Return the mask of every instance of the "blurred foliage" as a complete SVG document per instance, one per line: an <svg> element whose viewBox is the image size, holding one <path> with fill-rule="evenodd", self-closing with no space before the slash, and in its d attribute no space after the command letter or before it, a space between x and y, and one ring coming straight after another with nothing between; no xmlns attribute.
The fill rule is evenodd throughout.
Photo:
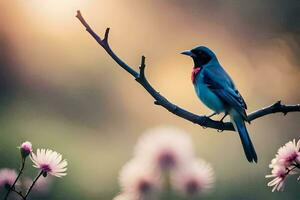
<svg viewBox="0 0 300 200"><path fill-rule="evenodd" d="M216 190L204 199L241 199L245 200L262 199L300 199L299 184L294 180L289 180L283 193L271 193L264 176L270 173L268 165L279 146L294 138L299 138L300 124L300 114L294 113L284 117L279 114L263 118L253 122L248 128L259 156L259 164L252 165L245 161L239 139L234 133L228 132L218 133L213 130L201 128L172 115L162 108L153 105L153 99L112 61L84 30L75 17L76 10L80 9L86 18L99 34L104 32L107 26L111 27L110 41L112 46L121 57L133 66L138 66L141 55L145 54L147 58L147 75L151 83L164 95L173 102L196 113L210 113L197 99L190 81L191 61L177 53L199 44L207 45L215 51L220 61L232 76L249 106L249 112L272 103L280 99L285 103L300 103L299 82L300 78L299 53L300 2L296 0L286 1L257 0L251 1L192 0L186 1L175 0L153 1L113 0L109 1L61 0L15 0L0 2L0 112L1 137L0 144L0 167L18 168L19 153L15 146L26 140L32 141L34 148L41 147L51 148L61 153L69 162L68 176L62 179L55 179L52 190L45 199L112 199L119 191L117 182L119 169L131 155L132 147L138 137L145 129L161 124L168 124L181 127L190 132L197 147L197 154L209 161L215 167L217 179ZM35 171L27 170L27 174L33 175Z"/></svg>

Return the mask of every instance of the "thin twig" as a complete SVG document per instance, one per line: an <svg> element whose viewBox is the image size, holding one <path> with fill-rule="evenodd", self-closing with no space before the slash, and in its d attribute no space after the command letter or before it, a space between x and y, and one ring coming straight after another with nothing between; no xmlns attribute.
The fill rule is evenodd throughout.
<svg viewBox="0 0 300 200"><path fill-rule="evenodd" d="M228 122L216 121L209 118L203 115L197 115L182 108L172 103L168 100L152 87L150 83L147 80L144 72L145 70L145 58L146 57L142 56L141 64L139 73L136 71L117 56L112 50L108 42L109 28L106 29L103 41L92 29L82 16L78 10L76 16L82 24L86 29L86 30L111 57L116 63L134 77L137 82L155 99L154 103L163 107L172 113L193 123L200 125L200 126L212 128L218 130L224 130L235 131L232 123ZM281 104L281 101L279 101L265 108L260 109L249 114L248 117L249 122L261 117L274 113L282 113L285 115L289 112L300 112L300 104L294 105L287 105Z"/></svg>

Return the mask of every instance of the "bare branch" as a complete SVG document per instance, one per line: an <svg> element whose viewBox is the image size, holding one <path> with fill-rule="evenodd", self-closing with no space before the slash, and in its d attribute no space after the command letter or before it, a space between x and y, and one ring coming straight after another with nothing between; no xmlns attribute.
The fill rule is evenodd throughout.
<svg viewBox="0 0 300 200"><path fill-rule="evenodd" d="M90 33L93 38L102 46L104 46L102 41L100 37L93 31L85 20L82 16L80 11L78 9L76 17L79 19L82 24L86 29L86 31Z"/></svg>
<svg viewBox="0 0 300 200"><path fill-rule="evenodd" d="M106 29L103 41L96 33L95 33L84 19L78 10L76 16L82 24L94 39L98 42L117 64L133 76L138 83L155 99L154 103L163 107L175 115L182 118L204 127L207 127L219 130L226 130L233 131L234 129L232 123L228 122L215 121L203 115L197 115L182 108L172 103L163 96L157 91L153 88L146 78L145 73L145 58L143 55L141 59L141 64L139 68L139 73L132 68L123 61L112 51L108 42L109 28ZM294 105L282 105L280 100L272 105L258 110L251 113L248 116L249 121L252 121L258 118L274 113L282 113L285 115L289 112L300 112L300 104Z"/></svg>
<svg viewBox="0 0 300 200"><path fill-rule="evenodd" d="M280 102L282 101L277 101L277 102L273 104L270 106L260 109L249 114L248 117L249 120L252 121L256 119L264 116L267 115L274 113L282 113L285 115L290 112L300 112L300 104L292 105L285 105Z"/></svg>
<svg viewBox="0 0 300 200"><path fill-rule="evenodd" d="M107 28L105 32L105 35L103 41L104 42L107 44L108 42L108 37L110 28Z"/></svg>
<svg viewBox="0 0 300 200"><path fill-rule="evenodd" d="M141 79L136 81L140 81L145 79L145 66L146 68L145 61L145 56L142 56L141 59L141 64L139 68L140 70L139 77L136 79Z"/></svg>
<svg viewBox="0 0 300 200"><path fill-rule="evenodd" d="M82 16L80 12L81 11L77 11L77 15L76 16L82 24L86 29L86 31L90 33L90 34L98 43L98 44L102 46L105 50L112 58L115 62L116 62L124 69L133 76L133 77L138 78L139 74L119 58L111 49L108 43L109 28L107 28L105 32L105 36L103 40L93 31Z"/></svg>

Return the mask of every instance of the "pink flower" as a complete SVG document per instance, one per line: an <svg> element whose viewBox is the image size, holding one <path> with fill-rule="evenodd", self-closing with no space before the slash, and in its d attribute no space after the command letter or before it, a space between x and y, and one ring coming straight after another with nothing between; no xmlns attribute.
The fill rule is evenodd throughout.
<svg viewBox="0 0 300 200"><path fill-rule="evenodd" d="M17 175L16 171L11 169L5 168L0 170L0 187L3 188L3 187L8 188L12 186L17 177Z"/></svg>
<svg viewBox="0 0 300 200"><path fill-rule="evenodd" d="M275 178L267 184L268 186L273 187L272 191L273 193L276 189L278 191L283 190L284 186L284 182L287 176L292 174L296 174L296 168L300 168L300 140L296 143L295 138L294 140L287 143L284 146L280 147L274 159L272 159L271 164L268 166L273 169L272 170L271 175L267 175L266 178Z"/></svg>
<svg viewBox="0 0 300 200"><path fill-rule="evenodd" d="M276 165L281 165L287 167L289 167L292 163L297 162L300 158L300 140L299 140L296 145L295 138L294 140L287 143L284 146L280 147L276 156L275 159L273 159L270 165L270 168L272 168Z"/></svg>
<svg viewBox="0 0 300 200"><path fill-rule="evenodd" d="M275 166L272 171L271 173L273 174L269 175L266 175L266 178L275 178L267 184L269 187L273 187L272 192L276 191L275 190L279 191L280 190L282 191L284 187L284 183L285 179L288 175L286 168L282 166Z"/></svg>
<svg viewBox="0 0 300 200"><path fill-rule="evenodd" d="M62 160L62 155L56 152L49 149L37 149L37 153L35 155L33 152L30 158L34 164L33 166L43 171L44 173L54 175L52 176L60 177L64 176L68 173L66 173L67 167L66 169L67 163L67 161L66 160Z"/></svg>
<svg viewBox="0 0 300 200"><path fill-rule="evenodd" d="M144 165L141 161L141 160L134 159L125 164L120 173L119 180L119 181L124 193L130 195L135 199L137 199L145 197L154 196L160 190L161 186L160 178L158 174L156 173L150 168Z"/></svg>
<svg viewBox="0 0 300 200"><path fill-rule="evenodd" d="M215 181L214 171L213 170L210 164L203 160L198 159L200 160L195 160L190 163L189 163L183 168L177 171L175 171L173 178L172 176L172 181L173 187L183 194L190 196L196 196L207 192L212 188Z"/></svg>
<svg viewBox="0 0 300 200"><path fill-rule="evenodd" d="M21 154L23 158L26 158L32 151L32 144L28 141L24 142L23 142L20 147Z"/></svg>
<svg viewBox="0 0 300 200"><path fill-rule="evenodd" d="M169 170L173 169L178 168L182 165L190 160L194 157L194 153L191 140L189 136L184 131L177 129L169 127L159 127L148 131L141 137L136 146L135 150L135 154L137 158L143 159L146 165L153 165L155 168L163 170Z"/></svg>

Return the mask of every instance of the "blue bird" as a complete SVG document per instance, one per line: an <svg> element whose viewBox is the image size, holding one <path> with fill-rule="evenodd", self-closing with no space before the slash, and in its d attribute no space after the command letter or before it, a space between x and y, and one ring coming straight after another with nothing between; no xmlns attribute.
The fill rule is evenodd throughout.
<svg viewBox="0 0 300 200"><path fill-rule="evenodd" d="M236 88L231 78L219 63L217 58L213 51L206 47L202 46L195 47L196 48L182 52L182 54L190 56L194 60L194 65L192 73L192 81L197 95L202 102L209 108L215 112L207 117L211 117L222 112L225 113L221 121L228 115L229 115L235 129L239 134L246 157L249 162L257 162L257 156L254 147L252 143L245 125L245 121L249 122L245 111L247 108L245 101Z"/></svg>

